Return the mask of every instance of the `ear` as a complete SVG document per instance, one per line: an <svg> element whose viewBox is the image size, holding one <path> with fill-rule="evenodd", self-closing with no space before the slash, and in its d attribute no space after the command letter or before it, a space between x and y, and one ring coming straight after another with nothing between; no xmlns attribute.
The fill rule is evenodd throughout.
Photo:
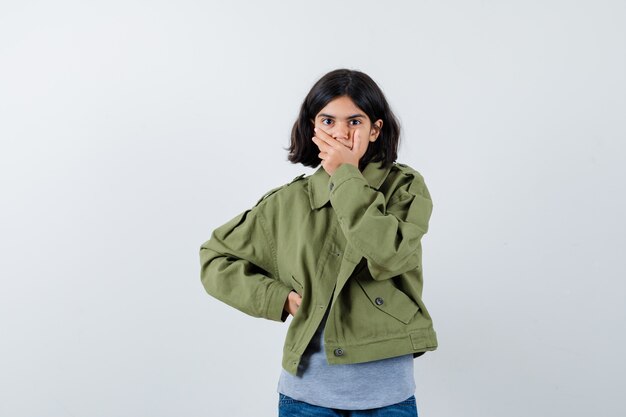
<svg viewBox="0 0 626 417"><path fill-rule="evenodd" d="M377 139L382 129L383 122L382 119L378 119L377 121L372 124L370 134L370 141L373 142Z"/></svg>

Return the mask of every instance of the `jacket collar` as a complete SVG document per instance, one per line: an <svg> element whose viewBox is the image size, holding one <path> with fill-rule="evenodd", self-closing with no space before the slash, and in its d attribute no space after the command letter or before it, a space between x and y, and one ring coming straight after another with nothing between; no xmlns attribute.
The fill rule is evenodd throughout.
<svg viewBox="0 0 626 417"><path fill-rule="evenodd" d="M325 205L329 200L329 184L330 176L321 165L310 177L308 190L311 208L316 209ZM372 161L365 167L361 173L371 188L378 190L386 178L391 169L390 167L382 168L382 161Z"/></svg>

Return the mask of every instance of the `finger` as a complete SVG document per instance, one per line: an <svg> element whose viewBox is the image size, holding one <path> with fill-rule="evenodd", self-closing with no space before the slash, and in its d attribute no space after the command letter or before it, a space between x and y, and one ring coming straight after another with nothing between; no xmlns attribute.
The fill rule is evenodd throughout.
<svg viewBox="0 0 626 417"><path fill-rule="evenodd" d="M315 136L312 139L315 144L317 145L320 150L320 151L324 151L328 150L329 146L328 144L319 138Z"/></svg>
<svg viewBox="0 0 626 417"><path fill-rule="evenodd" d="M322 140L324 142L329 146L331 146L335 148L337 148L342 145L335 139L327 133L321 129L315 128L314 129L316 135L315 137Z"/></svg>
<svg viewBox="0 0 626 417"><path fill-rule="evenodd" d="M352 149L351 141L348 139L342 139L336 138L335 140L339 141L341 144L350 149Z"/></svg>
<svg viewBox="0 0 626 417"><path fill-rule="evenodd" d="M353 140L353 144L352 151L355 152L359 151L361 146L361 139L359 130L356 130L354 136Z"/></svg>
<svg viewBox="0 0 626 417"><path fill-rule="evenodd" d="M342 138L338 138L332 137L332 136L325 132L324 133L329 140L333 142L337 142L348 148L352 149L352 141L349 137L344 139Z"/></svg>
<svg viewBox="0 0 626 417"><path fill-rule="evenodd" d="M346 139L334 138L324 131L315 127L314 130L317 134L314 138L318 145L320 149L328 150L328 146L333 146L336 148L340 148L337 146L332 145L334 144L340 144L349 149L353 149L353 145L351 143L350 139ZM324 136L328 140L324 141Z"/></svg>
<svg viewBox="0 0 626 417"><path fill-rule="evenodd" d="M354 144L352 147L352 151L355 152L360 155L364 155L367 150L368 143L367 136L361 132L357 130L354 135Z"/></svg>

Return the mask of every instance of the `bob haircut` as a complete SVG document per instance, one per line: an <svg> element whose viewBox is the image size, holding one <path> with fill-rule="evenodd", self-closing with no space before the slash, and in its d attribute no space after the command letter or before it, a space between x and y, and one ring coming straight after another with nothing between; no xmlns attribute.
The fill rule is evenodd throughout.
<svg viewBox="0 0 626 417"><path fill-rule="evenodd" d="M318 157L319 149L316 144L312 141L315 116L333 99L343 96L349 97L368 117L371 123L379 119L383 120L383 125L376 141L368 143L368 149L359 162L360 171L371 161L382 161L384 167L390 166L397 158L397 151L399 143L400 127L398 120L391 110L383 93L376 83L366 74L359 71L347 69L336 69L326 74L314 84L302 103L298 117L292 128L288 158L290 162L316 168L323 161Z"/></svg>

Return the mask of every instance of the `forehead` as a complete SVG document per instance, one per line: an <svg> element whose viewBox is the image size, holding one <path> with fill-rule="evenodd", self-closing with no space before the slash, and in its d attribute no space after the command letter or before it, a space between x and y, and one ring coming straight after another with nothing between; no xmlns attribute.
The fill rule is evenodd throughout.
<svg viewBox="0 0 626 417"><path fill-rule="evenodd" d="M335 117L348 117L352 116L356 114L360 114L364 115L365 113L358 107L355 104L349 97L345 96L341 96L332 100L328 103L319 111L318 115L323 114L331 115Z"/></svg>

